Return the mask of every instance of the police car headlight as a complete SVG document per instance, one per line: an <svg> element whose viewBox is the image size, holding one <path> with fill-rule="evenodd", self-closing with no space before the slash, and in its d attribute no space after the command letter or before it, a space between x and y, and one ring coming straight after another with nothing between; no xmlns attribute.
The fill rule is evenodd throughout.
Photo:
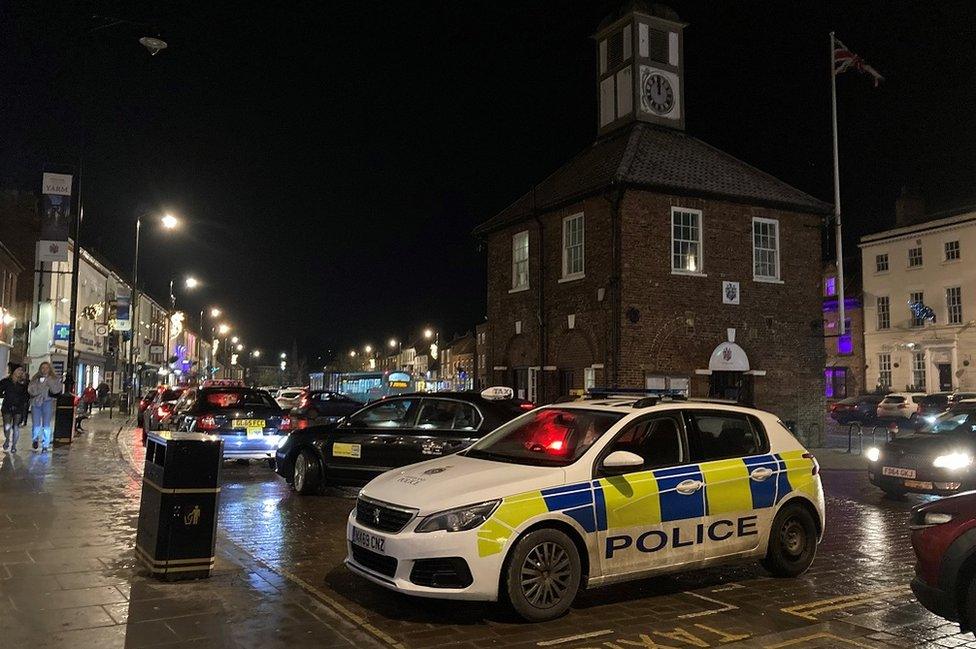
<svg viewBox="0 0 976 649"><path fill-rule="evenodd" d="M939 456L933 460L933 466L937 468L942 468L950 470L963 469L973 464L973 457L967 454L958 452Z"/></svg>
<svg viewBox="0 0 976 649"><path fill-rule="evenodd" d="M276 447L277 449L281 449L287 442L290 436L286 435L280 435Z"/></svg>
<svg viewBox="0 0 976 649"><path fill-rule="evenodd" d="M485 522L491 515L500 502L500 499L440 512L425 517L417 527L415 531L419 533L424 533L442 530L450 532L465 531L476 528Z"/></svg>
<svg viewBox="0 0 976 649"><path fill-rule="evenodd" d="M869 447L865 452L865 457L871 462L877 462L880 457L880 449L876 447Z"/></svg>

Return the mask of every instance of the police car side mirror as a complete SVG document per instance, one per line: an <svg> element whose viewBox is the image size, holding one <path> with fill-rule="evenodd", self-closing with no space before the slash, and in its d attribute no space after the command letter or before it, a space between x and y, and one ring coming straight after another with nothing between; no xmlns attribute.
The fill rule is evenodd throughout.
<svg viewBox="0 0 976 649"><path fill-rule="evenodd" d="M638 468L644 465L644 459L640 456L634 453L627 451L619 450L611 453L603 460L602 467L606 473L619 473L631 468Z"/></svg>

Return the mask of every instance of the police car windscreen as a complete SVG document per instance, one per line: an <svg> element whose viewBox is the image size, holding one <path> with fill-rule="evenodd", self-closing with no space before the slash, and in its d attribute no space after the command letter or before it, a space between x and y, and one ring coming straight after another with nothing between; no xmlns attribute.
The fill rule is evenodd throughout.
<svg viewBox="0 0 976 649"><path fill-rule="evenodd" d="M507 423L471 447L465 454L470 457L514 463L547 466L565 466L575 461L598 439L622 418L624 414L593 410L545 408Z"/></svg>

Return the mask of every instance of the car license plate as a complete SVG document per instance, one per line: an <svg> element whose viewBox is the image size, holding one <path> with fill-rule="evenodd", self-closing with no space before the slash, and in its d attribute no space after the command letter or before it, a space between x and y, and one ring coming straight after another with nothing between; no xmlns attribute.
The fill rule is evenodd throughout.
<svg viewBox="0 0 976 649"><path fill-rule="evenodd" d="M929 481L905 480L903 485L907 488L930 490L933 489L933 483Z"/></svg>
<svg viewBox="0 0 976 649"><path fill-rule="evenodd" d="M916 470L912 469L896 467L888 467L886 466L882 468L882 475L891 477L895 477L911 479L916 479Z"/></svg>
<svg viewBox="0 0 976 649"><path fill-rule="evenodd" d="M354 526L352 529L352 543L359 546L372 551L385 554L385 538L379 536L360 529Z"/></svg>
<svg viewBox="0 0 976 649"><path fill-rule="evenodd" d="M332 455L335 457L345 457L355 459L361 459L361 444L345 443L339 443L337 442L333 444L332 451Z"/></svg>

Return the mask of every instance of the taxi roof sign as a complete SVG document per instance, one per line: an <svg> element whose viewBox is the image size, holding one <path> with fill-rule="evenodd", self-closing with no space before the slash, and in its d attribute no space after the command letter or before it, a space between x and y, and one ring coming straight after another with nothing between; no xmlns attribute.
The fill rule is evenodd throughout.
<svg viewBox="0 0 976 649"><path fill-rule="evenodd" d="M499 400L512 399L514 396L514 391L511 387L501 386L494 386L485 389L481 392L481 396L485 399L490 400Z"/></svg>
<svg viewBox="0 0 976 649"><path fill-rule="evenodd" d="M205 388L212 387L246 387L245 382L240 379L209 379L202 382L201 387Z"/></svg>

